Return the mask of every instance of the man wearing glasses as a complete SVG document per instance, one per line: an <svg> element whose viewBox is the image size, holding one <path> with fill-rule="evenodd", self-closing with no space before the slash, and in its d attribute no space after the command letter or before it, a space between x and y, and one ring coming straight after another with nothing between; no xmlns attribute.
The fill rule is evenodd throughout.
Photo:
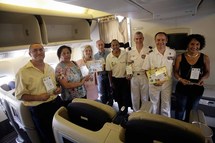
<svg viewBox="0 0 215 143"><path fill-rule="evenodd" d="M53 143L55 142L52 130L52 121L54 114L62 104L60 97L58 95L62 90L58 87L56 85L54 70L51 66L44 62L45 55L45 51L44 47L40 44L36 43L37 44L31 44L29 48L29 53L31 60L27 64L20 68L16 75L15 81L16 85L15 94L16 98L23 101L24 105L28 106L34 123L40 137L41 141L45 143Z"/></svg>

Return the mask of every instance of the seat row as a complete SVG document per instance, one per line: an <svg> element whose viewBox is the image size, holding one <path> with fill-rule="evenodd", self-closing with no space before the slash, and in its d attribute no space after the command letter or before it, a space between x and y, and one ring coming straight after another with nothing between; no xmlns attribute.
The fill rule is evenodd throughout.
<svg viewBox="0 0 215 143"><path fill-rule="evenodd" d="M65 143L69 142L76 143L118 143L145 142L150 143L156 141L164 142L171 143L169 142L180 143L184 142L195 143L205 143L207 142L212 143L211 136L209 137L204 134L203 129L195 124L188 123L171 118L159 115L151 114L151 103L147 102L141 109L140 111L131 113L129 116L125 116L113 108L109 106L93 100L76 98L71 102L67 108L63 107L57 110L53 118L52 127L53 125L53 132L55 137L56 143ZM1 85L0 92L0 102L4 107L8 117L12 125L18 134L17 142L23 142L40 143L37 132L34 125L29 111L27 107L23 105L22 101L17 100L13 95L14 89L10 89L9 91L4 90ZM191 112L191 122L207 126L203 112L199 110Z"/></svg>

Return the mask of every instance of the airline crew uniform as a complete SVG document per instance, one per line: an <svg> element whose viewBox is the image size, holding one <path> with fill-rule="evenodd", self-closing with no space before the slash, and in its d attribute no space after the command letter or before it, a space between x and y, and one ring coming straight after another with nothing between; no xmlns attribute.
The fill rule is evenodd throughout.
<svg viewBox="0 0 215 143"><path fill-rule="evenodd" d="M148 85L148 80L146 76L145 72L142 68L143 63L147 53L149 53L149 50L151 49L146 48L142 48L139 54L138 50L136 48L132 48L132 50L128 51L128 63L131 64L133 73L131 80L131 94L132 106L134 111L138 111L141 107L142 103L143 105L145 101L148 101L149 92Z"/></svg>
<svg viewBox="0 0 215 143"><path fill-rule="evenodd" d="M171 117L170 110L171 112L171 104L172 84L172 76L173 66L176 54L175 50L171 49L168 47L167 46L163 56L155 47L153 50L153 52L149 53L146 57L144 63L142 67L144 70L148 70L165 66L167 68L167 72L169 79L170 80L165 81L161 86L157 86L153 84L149 84L149 93L150 101L152 102L153 106L153 113L156 114L160 114L166 116Z"/></svg>
<svg viewBox="0 0 215 143"><path fill-rule="evenodd" d="M126 51L123 50L122 49L118 58L113 55L112 53L108 54L108 55L106 59L106 71L111 71L112 73L112 83L109 83L114 85L113 94L113 96L115 100L118 104L119 109L121 109L122 106L125 106L127 111L130 101L129 94L129 86L128 81L126 78L126 71L127 55Z"/></svg>

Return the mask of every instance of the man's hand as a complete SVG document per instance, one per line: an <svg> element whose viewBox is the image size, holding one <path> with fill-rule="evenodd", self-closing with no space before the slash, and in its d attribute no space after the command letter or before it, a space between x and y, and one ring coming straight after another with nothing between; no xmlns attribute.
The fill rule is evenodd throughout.
<svg viewBox="0 0 215 143"><path fill-rule="evenodd" d="M60 94L62 90L61 87L57 87L54 92L55 96L56 95Z"/></svg>
<svg viewBox="0 0 215 143"><path fill-rule="evenodd" d="M162 86L165 81L157 81L157 82L152 85L156 86Z"/></svg>
<svg viewBox="0 0 215 143"><path fill-rule="evenodd" d="M40 101L45 101L49 99L51 94L47 93L42 93L44 94L40 94L40 95L39 98L40 96Z"/></svg>

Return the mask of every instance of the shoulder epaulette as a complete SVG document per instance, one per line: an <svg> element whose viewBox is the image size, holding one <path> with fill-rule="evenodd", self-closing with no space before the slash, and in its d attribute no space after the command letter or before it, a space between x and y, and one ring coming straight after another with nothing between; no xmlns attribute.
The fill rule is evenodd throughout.
<svg viewBox="0 0 215 143"><path fill-rule="evenodd" d="M148 54L152 52L153 52L153 47L151 46L147 47L151 50L148 51Z"/></svg>

